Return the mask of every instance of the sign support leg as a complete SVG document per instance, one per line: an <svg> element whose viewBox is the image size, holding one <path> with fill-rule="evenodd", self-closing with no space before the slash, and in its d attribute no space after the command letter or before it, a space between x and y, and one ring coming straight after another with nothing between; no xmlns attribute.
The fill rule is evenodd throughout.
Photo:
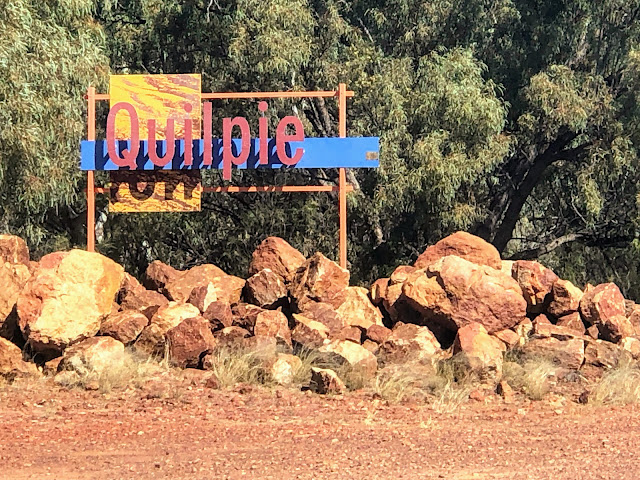
<svg viewBox="0 0 640 480"><path fill-rule="evenodd" d="M87 251L91 252L95 252L95 183L93 171L87 171ZM87 140L95 140L95 123L96 119L95 106L95 88L90 86L87 91L88 113L88 125Z"/></svg>
<svg viewBox="0 0 640 480"><path fill-rule="evenodd" d="M347 268L347 225L346 176L346 172L345 168L340 168L339 171L339 263L342 268ZM340 82L338 91L339 113L339 136L342 138L346 137L346 84Z"/></svg>

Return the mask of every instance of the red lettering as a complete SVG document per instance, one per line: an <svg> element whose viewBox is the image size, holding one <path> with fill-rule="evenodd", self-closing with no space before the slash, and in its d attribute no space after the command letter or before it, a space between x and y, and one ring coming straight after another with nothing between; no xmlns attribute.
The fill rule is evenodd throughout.
<svg viewBox="0 0 640 480"><path fill-rule="evenodd" d="M137 169L136 159L138 155L140 146L139 127L139 122L136 110L132 105L126 102L118 102L110 109L107 120L107 140L108 154L111 161L119 167L129 167L132 169ZM120 110L124 110L129 114L130 122L130 148L121 150L122 157L119 156L116 148L115 127L116 116Z"/></svg>
<svg viewBox="0 0 640 480"><path fill-rule="evenodd" d="M204 147L203 160L203 165L208 166L212 165L212 102L205 102L203 106L204 107L203 130Z"/></svg>
<svg viewBox="0 0 640 480"><path fill-rule="evenodd" d="M292 158L286 154L286 142L303 141L304 139L304 131L302 123L296 116L286 116L278 124L276 132L276 146L279 159L283 164L291 166L297 164L301 159L304 154L304 150L301 148L297 148ZM290 135L286 133L286 129L289 124L295 128L295 134Z"/></svg>
<svg viewBox="0 0 640 480"><path fill-rule="evenodd" d="M240 165L247 161L250 151L250 128L246 119L242 117L236 117L232 119L228 118L223 118L223 180L231 180L231 164ZM232 131L234 126L240 127L241 136L241 150L237 158L234 156L232 150Z"/></svg>
<svg viewBox="0 0 640 480"><path fill-rule="evenodd" d="M262 165L268 165L268 120L264 113L268 110L268 105L266 101L261 101L258 105L259 111L263 113L259 119L259 163Z"/></svg>
<svg viewBox="0 0 640 480"><path fill-rule="evenodd" d="M185 119L184 142L184 165L189 166L193 165L193 121L190 117ZM192 105L187 103L184 107L185 113L190 113L192 110Z"/></svg>
<svg viewBox="0 0 640 480"><path fill-rule="evenodd" d="M172 160L175 152L175 123L174 119L167 119L166 136L166 153L161 157L157 154L156 143L156 120L148 120L147 124L148 130L148 154L151 161L157 166L164 167Z"/></svg>

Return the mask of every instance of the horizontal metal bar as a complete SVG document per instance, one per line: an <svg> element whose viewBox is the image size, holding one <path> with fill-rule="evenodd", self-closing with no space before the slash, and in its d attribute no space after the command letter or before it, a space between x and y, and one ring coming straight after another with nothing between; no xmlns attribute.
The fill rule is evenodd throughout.
<svg viewBox="0 0 640 480"><path fill-rule="evenodd" d="M240 186L218 186L216 187L203 187L203 193L242 193L273 192L281 192L285 193L296 192L304 193L315 192L339 192L339 186L248 186L244 187ZM94 190L96 194L108 194L110 189L106 187L96 187ZM351 185L347 185L346 188L347 193L353 192L355 188Z"/></svg>
<svg viewBox="0 0 640 480"><path fill-rule="evenodd" d="M202 100L217 99L242 99L265 98L313 98L320 97L329 98L338 96L338 91L292 91L288 92L225 92L201 93ZM105 101L110 100L110 94L95 94L95 101ZM354 91L346 91L346 97L352 97L355 95Z"/></svg>

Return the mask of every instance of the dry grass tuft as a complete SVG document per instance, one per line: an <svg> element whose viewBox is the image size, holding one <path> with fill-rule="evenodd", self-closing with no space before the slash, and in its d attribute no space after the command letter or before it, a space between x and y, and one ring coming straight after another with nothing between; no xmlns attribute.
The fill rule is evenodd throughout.
<svg viewBox="0 0 640 480"><path fill-rule="evenodd" d="M556 374L557 367L552 360L542 357L511 357L518 361L505 361L503 365L503 378L513 387L523 392L532 400L541 400L550 390L550 384L549 379Z"/></svg>
<svg viewBox="0 0 640 480"><path fill-rule="evenodd" d="M379 371L372 383L372 390L384 400L391 404L395 404L400 403L406 399L414 396L419 388L419 380L411 370L404 368L387 368Z"/></svg>
<svg viewBox="0 0 640 480"><path fill-rule="evenodd" d="M597 405L627 405L640 403L640 366L637 362L627 361L621 361L617 367L605 373L600 381L589 394L589 403Z"/></svg>
<svg viewBox="0 0 640 480"><path fill-rule="evenodd" d="M269 379L264 370L262 360L259 353L233 348L222 348L215 351L211 357L211 367L208 369L214 374L222 388L228 387L232 387L240 383L244 383L254 385L264 385L269 383Z"/></svg>

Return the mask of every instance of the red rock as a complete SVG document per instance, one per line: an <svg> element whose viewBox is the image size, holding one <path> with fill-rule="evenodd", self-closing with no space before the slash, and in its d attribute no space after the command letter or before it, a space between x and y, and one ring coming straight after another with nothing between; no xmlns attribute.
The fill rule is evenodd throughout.
<svg viewBox="0 0 640 480"><path fill-rule="evenodd" d="M24 240L18 236L3 234L0 237L0 264L8 263L13 264L23 264L28 267L30 263L30 257L29 250Z"/></svg>
<svg viewBox="0 0 640 480"><path fill-rule="evenodd" d="M207 283L203 285L197 284L193 284L193 288L187 296L186 301L195 305L203 312L208 308L209 304L215 301L221 301L232 305L237 304L240 300L245 283L245 280L229 275L213 278ZM166 286L169 297L181 301L183 293L189 289L187 279L180 278Z"/></svg>
<svg viewBox="0 0 640 480"><path fill-rule="evenodd" d="M460 328L457 333L453 346L452 353L458 357L469 371L477 375L481 378L492 379L500 378L502 374L503 355L505 348L503 343L489 335L485 328L480 323L471 323Z"/></svg>
<svg viewBox="0 0 640 480"><path fill-rule="evenodd" d="M166 337L166 333L171 329L178 326L180 323L189 318L199 317L200 313L196 307L190 304L183 304L175 302L171 302L167 305L159 308L155 315L152 318L149 324L142 332L136 341L134 345L136 349L152 356L161 356L165 354Z"/></svg>
<svg viewBox="0 0 640 480"><path fill-rule="evenodd" d="M313 367L310 385L311 390L319 394L341 394L346 391L346 387L344 383L333 370L317 368Z"/></svg>
<svg viewBox="0 0 640 480"><path fill-rule="evenodd" d="M343 291L344 301L338 307L336 311L346 322L350 326L358 327L366 329L373 325L378 325L382 326L382 315L379 309L373 305L369 298L367 290L361 287L348 287Z"/></svg>
<svg viewBox="0 0 640 480"><path fill-rule="evenodd" d="M532 323L535 330L536 325L552 325L552 323L546 315L542 314L536 316Z"/></svg>
<svg viewBox="0 0 640 480"><path fill-rule="evenodd" d="M316 253L303 264L297 271L290 286L290 293L298 306L301 310L304 304L310 301L332 303L349 285L349 272L341 267L336 263L330 260L320 253Z"/></svg>
<svg viewBox="0 0 640 480"><path fill-rule="evenodd" d="M19 296L31 275L26 265L20 264L0 263L0 285L3 287L0 290L0 336L10 340L21 336L17 323L17 319L13 313Z"/></svg>
<svg viewBox="0 0 640 480"><path fill-rule="evenodd" d="M83 340L73 345L66 349L58 368L59 371L72 371L80 375L99 375L123 362L124 358L124 344L121 342L111 337L106 336L104 337L94 337Z"/></svg>
<svg viewBox="0 0 640 480"><path fill-rule="evenodd" d="M183 273L164 263L158 260L151 262L147 268L145 275L144 284L146 288L160 292L164 292L165 286Z"/></svg>
<svg viewBox="0 0 640 480"><path fill-rule="evenodd" d="M275 308L284 304L286 300L288 292L287 288L282 278L269 269L263 269L248 279L245 286L245 295L248 302L255 304L263 308Z"/></svg>
<svg viewBox="0 0 640 480"><path fill-rule="evenodd" d="M339 340L350 341L358 344L362 344L362 340L363 334L362 330L358 327L349 326L340 331L333 339Z"/></svg>
<svg viewBox="0 0 640 480"><path fill-rule="evenodd" d="M611 369L616 367L623 358L628 359L631 354L619 346L603 340L595 340L593 341L588 341L585 348L585 365L590 365L600 368Z"/></svg>
<svg viewBox="0 0 640 480"><path fill-rule="evenodd" d="M441 240L434 245L427 248L418 258L414 265L415 267L420 269L425 268L442 258L449 256L456 256L478 265L485 265L499 270L501 267L501 259L498 250L492 245L480 238L465 232L459 231Z"/></svg>
<svg viewBox="0 0 640 480"><path fill-rule="evenodd" d="M336 334L348 325L344 318L329 304L316 302L309 302L304 305L304 308L300 314L310 319L321 323L328 328L330 335Z"/></svg>
<svg viewBox="0 0 640 480"><path fill-rule="evenodd" d="M233 317L233 324L241 327L251 332L253 332L257 317L261 313L266 310L254 305L241 303L232 307Z"/></svg>
<svg viewBox="0 0 640 480"><path fill-rule="evenodd" d="M448 256L429 266L425 272L418 271L403 284L402 293L414 310L422 315L424 324L435 330L437 328L453 332L465 325L472 323L480 323L491 333L513 327L526 317L526 304L520 288L516 281L502 272L489 267L476 265L456 256Z"/></svg>
<svg viewBox="0 0 640 480"><path fill-rule="evenodd" d="M626 336L632 336L635 332L631 323L625 316L625 305L624 298L616 285L612 283L608 283L599 285L584 294L580 302L580 311L585 322L589 325L597 325L600 333L600 338L614 342L618 341Z"/></svg>
<svg viewBox="0 0 640 480"><path fill-rule="evenodd" d="M135 341L144 329L149 323L149 319L141 312L134 310L126 310L111 314L102 321L100 329L100 334L109 336L127 345Z"/></svg>
<svg viewBox="0 0 640 480"><path fill-rule="evenodd" d="M231 307L228 303L215 301L210 303L209 305L202 315L205 319L209 321L211 326L212 332L223 328L233 326L233 315Z"/></svg>
<svg viewBox="0 0 640 480"><path fill-rule="evenodd" d="M394 284L403 283L417 271L420 270L413 266L402 265L397 267L391 275L389 280L389 284L393 285Z"/></svg>
<svg viewBox="0 0 640 480"><path fill-rule="evenodd" d="M150 319L157 311L162 306L168 305L169 301L165 296L155 291L141 287L137 289L124 291L121 290L120 299L120 306L122 310L137 310L141 312Z"/></svg>
<svg viewBox="0 0 640 480"><path fill-rule="evenodd" d="M575 311L575 312L559 317L556 325L568 328L573 330L579 334L586 335L586 329L583 322L579 312Z"/></svg>
<svg viewBox="0 0 640 480"><path fill-rule="evenodd" d="M264 269L269 269L277 275L281 277L286 283L290 282L299 267L303 265L306 259L303 255L284 240L278 237L268 237L261 243L253 253L251 263L249 269L249 274L253 275Z"/></svg>
<svg viewBox="0 0 640 480"><path fill-rule="evenodd" d="M635 332L635 335L640 335L640 306L636 305L635 305L632 310L628 315L629 320L633 327Z"/></svg>
<svg viewBox="0 0 640 480"><path fill-rule="evenodd" d="M515 399L515 395L511 387L506 380L501 380L497 385L496 389L496 393L501 396L506 404L510 404L514 403Z"/></svg>
<svg viewBox="0 0 640 480"><path fill-rule="evenodd" d="M597 325L592 325L586 329L587 333L588 336L592 338L597 340L599 337L599 330Z"/></svg>
<svg viewBox="0 0 640 480"><path fill-rule="evenodd" d="M375 281L371 286L369 294L371 299L372 303L377 306L382 306L383 302L389 284L390 278L383 278Z"/></svg>
<svg viewBox="0 0 640 480"><path fill-rule="evenodd" d="M547 311L552 315L559 317L564 316L578 311L583 294L582 290L575 286L570 282L566 280L559 280L552 286L552 300Z"/></svg>
<svg viewBox="0 0 640 480"><path fill-rule="evenodd" d="M294 381L296 373L302 368L302 362L299 357L289 354L278 353L276 357L266 363L265 368L271 378L276 384L283 385L291 385Z"/></svg>
<svg viewBox="0 0 640 480"><path fill-rule="evenodd" d="M366 331L366 338L378 344L382 344L392 335L392 331L384 326L378 325L371 325Z"/></svg>
<svg viewBox="0 0 640 480"><path fill-rule="evenodd" d="M410 324L405 324L399 323L394 326L391 336L380 346L379 354L386 362L395 363L401 363L425 358L434 357L441 352L440 345L434 335L427 327Z"/></svg>
<svg viewBox="0 0 640 480"><path fill-rule="evenodd" d="M249 352L253 358L262 363L268 362L277 356L278 350L278 343L275 337L271 336L266 336L257 335L240 339L239 339L235 346L243 352Z"/></svg>
<svg viewBox="0 0 640 480"><path fill-rule="evenodd" d="M41 259L37 269L26 284L17 301L17 309L20 329L34 352L40 353L43 360L57 356L70 344L92 336L98 332L102 319L111 312L111 308L124 276L124 268L100 254L77 250L66 252L58 252L47 255Z"/></svg>
<svg viewBox="0 0 640 480"><path fill-rule="evenodd" d="M580 368L584 361L585 355L585 343L583 340L576 338L566 341L562 341L552 337L546 338L535 338L530 340L523 348L523 352L530 356L547 358L553 361L557 364L565 368L576 370Z"/></svg>
<svg viewBox="0 0 640 480"><path fill-rule="evenodd" d="M493 336L504 343L507 348L512 349L520 344L520 335L514 331L509 329L504 329L506 330L501 330L493 333Z"/></svg>
<svg viewBox="0 0 640 480"><path fill-rule="evenodd" d="M227 274L218 267L211 264L203 264L182 272L178 272L172 279L165 284L164 289L167 296L171 300L182 302L187 302L194 288L199 287L204 287L217 279L227 277Z"/></svg>
<svg viewBox="0 0 640 480"><path fill-rule="evenodd" d="M379 344L367 339L363 342L362 346L369 351L375 355L377 355L379 351Z"/></svg>
<svg viewBox="0 0 640 480"><path fill-rule="evenodd" d="M537 323L534 321L533 337L538 338L545 338L552 337L562 341L569 340L575 338L583 338L582 334L573 329L549 323Z"/></svg>
<svg viewBox="0 0 640 480"><path fill-rule="evenodd" d="M348 341L335 340L318 348L318 352L327 355L327 357L333 359L341 364L347 363L359 373L368 378L373 378L377 370L377 359L372 353L360 345L356 343Z"/></svg>
<svg viewBox="0 0 640 480"><path fill-rule="evenodd" d="M59 367L63 357L61 356L53 359L45 363L43 367L43 373L47 376L53 376L59 371Z"/></svg>
<svg viewBox="0 0 640 480"><path fill-rule="evenodd" d="M250 332L240 327L236 326L232 326L230 327L226 327L218 331L214 332L214 336L220 346L232 346L239 343L239 339L240 340L251 336Z"/></svg>
<svg viewBox="0 0 640 480"><path fill-rule="evenodd" d="M320 347L329 337L329 329L321 323L298 314L293 314L295 325L291 335L292 337L292 342L308 349L314 349Z"/></svg>
<svg viewBox="0 0 640 480"><path fill-rule="evenodd" d="M552 299L550 294L553 286L558 280L557 275L550 270L539 263L534 261L519 260L514 263L512 267L512 276L518 283L522 290L524 298L527 302L527 311L530 313L541 313L548 306Z"/></svg>
<svg viewBox="0 0 640 480"><path fill-rule="evenodd" d="M281 311L275 310L267 310L258 314L254 328L254 335L259 336L272 337L276 339L279 345L283 345L290 348L292 347L291 332L288 325L288 319Z"/></svg>
<svg viewBox="0 0 640 480"><path fill-rule="evenodd" d="M197 368L203 356L213 351L216 341L211 331L209 322L202 317L195 317L184 320L177 326L167 331L166 335L169 347L169 359L175 365L181 368Z"/></svg>
<svg viewBox="0 0 640 480"><path fill-rule="evenodd" d="M1 337L0 338L0 377L11 379L17 377L30 376L34 376L38 375L38 371L35 365L28 363L23 360L21 349L9 341Z"/></svg>
<svg viewBox="0 0 640 480"><path fill-rule="evenodd" d="M619 342L619 346L624 350L628 352L634 360L640 360L640 338L635 336L633 337L625 337Z"/></svg>
<svg viewBox="0 0 640 480"><path fill-rule="evenodd" d="M533 324L530 319L526 318L513 328L516 333L520 338L519 345L524 345L528 340L529 336L533 330Z"/></svg>

